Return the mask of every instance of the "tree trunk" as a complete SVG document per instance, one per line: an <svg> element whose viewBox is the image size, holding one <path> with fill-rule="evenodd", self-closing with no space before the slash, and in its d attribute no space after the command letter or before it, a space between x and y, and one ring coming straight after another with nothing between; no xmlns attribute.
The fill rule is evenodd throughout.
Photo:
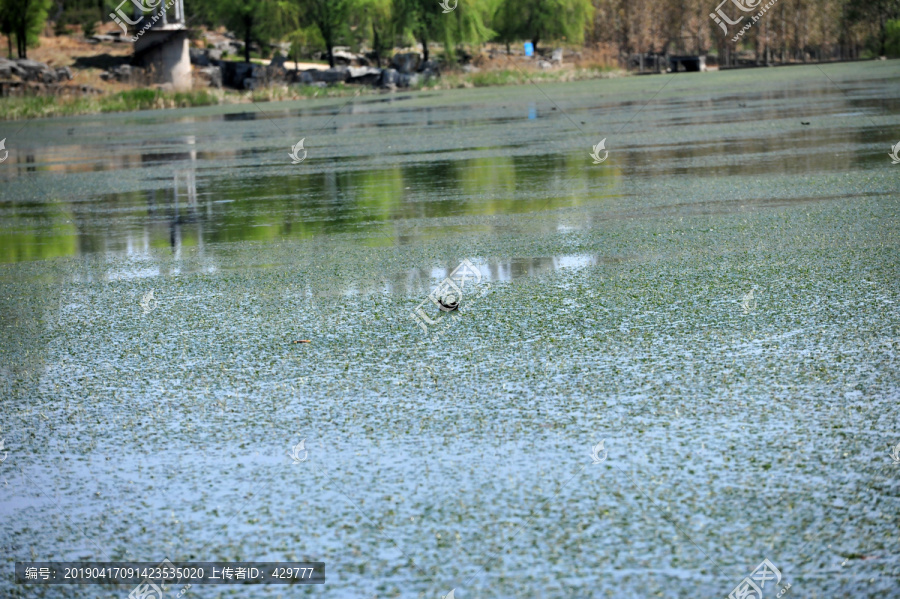
<svg viewBox="0 0 900 599"><path fill-rule="evenodd" d="M506 43L506 50L507 56L510 56L511 54L510 42L508 40Z"/></svg>
<svg viewBox="0 0 900 599"><path fill-rule="evenodd" d="M420 38L420 42L423 47L423 60L427 62L429 59L429 54L427 42L427 38L423 35Z"/></svg>
<svg viewBox="0 0 900 599"><path fill-rule="evenodd" d="M537 55L538 51L538 49L539 35L536 35L531 39L535 55Z"/></svg>
<svg viewBox="0 0 900 599"><path fill-rule="evenodd" d="M253 21L251 16L250 18L249 16L244 18L244 26L245 34L244 38L245 44L244 54L245 62L250 63L250 56L251 34Z"/></svg>
<svg viewBox="0 0 900 599"><path fill-rule="evenodd" d="M7 32L8 50L8 57L11 61L13 59L12 38L12 34L10 31L8 34Z"/></svg>
<svg viewBox="0 0 900 599"><path fill-rule="evenodd" d="M381 68L380 40L380 38L377 30L373 22L372 28L373 32L373 50L375 55L376 67Z"/></svg>
<svg viewBox="0 0 900 599"><path fill-rule="evenodd" d="M331 69L335 68L335 64L333 52L333 41L330 35L325 39L326 43L327 51L329 66Z"/></svg>

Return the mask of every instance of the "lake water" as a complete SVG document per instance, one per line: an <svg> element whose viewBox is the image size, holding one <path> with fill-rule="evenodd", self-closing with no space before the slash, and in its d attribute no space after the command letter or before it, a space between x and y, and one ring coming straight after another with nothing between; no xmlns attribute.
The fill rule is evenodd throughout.
<svg viewBox="0 0 900 599"><path fill-rule="evenodd" d="M778 568L787 597L882 597L900 594L900 466L889 453L900 441L900 300L898 244L900 169L887 154L900 139L900 68L886 61L259 104L3 123L9 158L0 165L1 434L8 457L0 465L0 542L6 562L0 594L12 597L127 597L130 587L14 585L11 566L23 560L324 561L325 586L193 586L186 597L443 597L454 589L454 597L725 597L766 558ZM460 263L472 265L459 312L442 313L427 298ZM288 152L303 138L306 158L294 165ZM288 455L302 439L303 462Z"/></svg>

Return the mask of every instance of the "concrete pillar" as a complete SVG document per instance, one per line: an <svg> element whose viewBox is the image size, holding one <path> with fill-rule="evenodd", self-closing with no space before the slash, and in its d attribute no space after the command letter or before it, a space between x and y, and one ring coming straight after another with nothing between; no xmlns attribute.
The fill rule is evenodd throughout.
<svg viewBox="0 0 900 599"><path fill-rule="evenodd" d="M162 29L152 28L134 43L135 62L152 69L156 83L169 84L177 91L186 91L191 89L192 83L188 31L184 29Z"/></svg>

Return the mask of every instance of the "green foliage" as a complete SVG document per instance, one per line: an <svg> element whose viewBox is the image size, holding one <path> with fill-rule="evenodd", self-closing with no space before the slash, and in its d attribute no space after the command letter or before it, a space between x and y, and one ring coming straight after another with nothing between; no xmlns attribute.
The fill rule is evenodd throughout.
<svg viewBox="0 0 900 599"><path fill-rule="evenodd" d="M0 31L6 35L15 37L18 58L27 58L27 47L38 45L39 36L45 25L52 0L0 0Z"/></svg>
<svg viewBox="0 0 900 599"><path fill-rule="evenodd" d="M896 58L900 57L900 19L896 19L887 21L885 29L886 38L885 43L885 50L887 57Z"/></svg>
<svg viewBox="0 0 900 599"><path fill-rule="evenodd" d="M218 96L207 90L202 90L187 92L165 92L152 89L136 89L98 97L60 98L52 96L30 96L5 98L0 104L0 120L13 120L57 116L68 116L82 114L144 110L153 109L215 105L219 103Z"/></svg>
<svg viewBox="0 0 900 599"><path fill-rule="evenodd" d="M451 58L454 47L459 44L477 44L486 41L492 33L484 24L484 14L486 3L480 3L473 0L460 0L455 9L449 13L444 13L441 4L435 0L394 0L393 9L395 30L400 37L411 37L423 46L424 59L428 60L429 56L428 42L433 41L441 41Z"/></svg>
<svg viewBox="0 0 900 599"><path fill-rule="evenodd" d="M357 0L296 0L300 25L317 27L328 53L329 66L334 67L333 47L342 39L347 39L349 32L349 21Z"/></svg>
<svg viewBox="0 0 900 599"><path fill-rule="evenodd" d="M536 48L540 40L565 40L572 43L583 43L585 31L592 21L594 10L591 0L503 0L492 19L500 41L509 42L523 39L532 41Z"/></svg>
<svg viewBox="0 0 900 599"><path fill-rule="evenodd" d="M365 40L379 58L379 63L381 58L389 54L393 46L394 37L393 28L394 23L393 12L393 0L360 0L359 6L361 18L357 30L357 46Z"/></svg>
<svg viewBox="0 0 900 599"><path fill-rule="evenodd" d="M284 23L290 20L290 5L278 0L196 0L186 10L190 9L210 26L224 25L228 29L232 31L245 43L244 60L250 63L250 45L254 42L258 43L261 47L267 45L271 39L281 38L288 29Z"/></svg>

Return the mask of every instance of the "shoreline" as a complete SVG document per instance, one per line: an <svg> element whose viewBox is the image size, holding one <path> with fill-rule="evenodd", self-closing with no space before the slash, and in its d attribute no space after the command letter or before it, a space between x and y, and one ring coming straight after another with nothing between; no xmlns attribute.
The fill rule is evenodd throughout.
<svg viewBox="0 0 900 599"><path fill-rule="evenodd" d="M585 68L573 67L543 71L525 71L518 69L502 69L473 72L449 72L428 83L392 91L369 86L340 83L326 87L299 84L273 86L250 91L209 88L180 92L163 90L156 87L145 87L93 96L67 96L51 94L27 96L10 96L0 100L0 121L17 121L47 118L145 110L200 107L204 106L347 97L358 95L377 95L468 88L518 85L530 83L551 83L624 77L633 75L625 70L599 67Z"/></svg>

